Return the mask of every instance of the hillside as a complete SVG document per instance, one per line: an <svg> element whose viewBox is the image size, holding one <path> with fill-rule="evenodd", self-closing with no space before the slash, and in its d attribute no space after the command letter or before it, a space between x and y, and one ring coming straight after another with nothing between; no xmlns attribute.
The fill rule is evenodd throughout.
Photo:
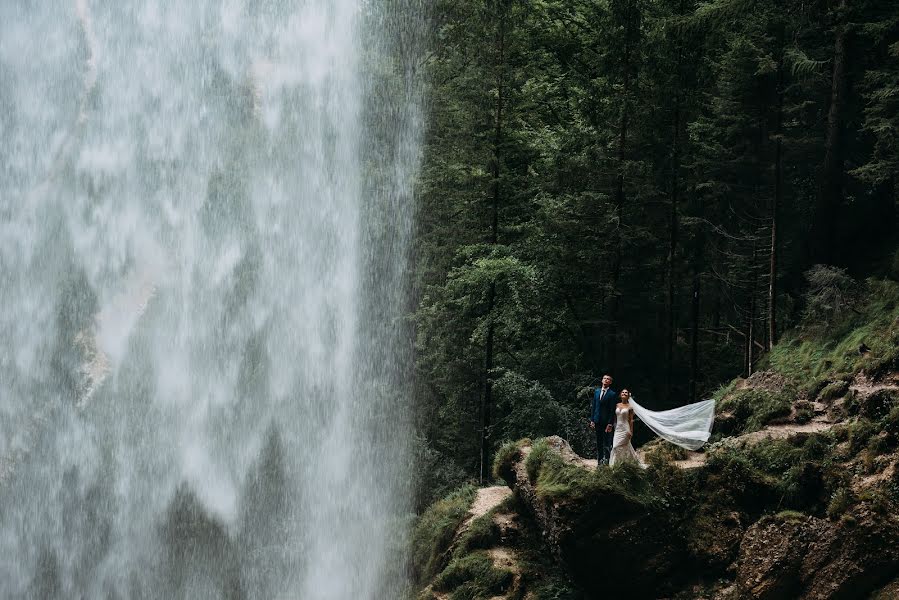
<svg viewBox="0 0 899 600"><path fill-rule="evenodd" d="M762 362L763 370L718 390L719 412L712 443L701 453L691 454L656 441L641 449L649 468L642 470L631 465L596 471L594 463L576 455L561 437L507 443L496 457L494 472L514 493L508 497L467 487L428 508L415 528L413 571L425 598L587 598L600 597L740 599L893 597L899 586L899 327L899 283L870 280L843 306L824 304L827 314L808 314L803 325L789 333ZM484 498L503 499L485 511Z"/></svg>

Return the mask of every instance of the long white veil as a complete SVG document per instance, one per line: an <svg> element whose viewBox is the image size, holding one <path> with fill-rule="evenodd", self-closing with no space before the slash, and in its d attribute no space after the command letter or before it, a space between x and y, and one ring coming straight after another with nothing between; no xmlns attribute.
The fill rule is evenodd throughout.
<svg viewBox="0 0 899 600"><path fill-rule="evenodd" d="M714 421L715 409L715 400L707 400L664 411L655 412L641 406L631 397L629 402L636 416L658 435L667 441L691 450L696 450L708 441Z"/></svg>

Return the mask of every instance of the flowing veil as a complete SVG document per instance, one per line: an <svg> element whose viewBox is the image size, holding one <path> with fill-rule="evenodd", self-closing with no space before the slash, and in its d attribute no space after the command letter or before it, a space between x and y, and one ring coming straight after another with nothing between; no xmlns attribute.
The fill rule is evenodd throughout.
<svg viewBox="0 0 899 600"><path fill-rule="evenodd" d="M655 412L642 407L631 397L629 401L635 415L660 437L672 443L695 451L708 441L714 421L715 409L715 400L707 400L664 411Z"/></svg>

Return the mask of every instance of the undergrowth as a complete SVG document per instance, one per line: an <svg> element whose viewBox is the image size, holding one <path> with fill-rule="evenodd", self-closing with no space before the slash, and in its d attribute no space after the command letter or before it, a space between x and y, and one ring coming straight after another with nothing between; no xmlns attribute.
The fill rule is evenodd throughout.
<svg viewBox="0 0 899 600"><path fill-rule="evenodd" d="M804 391L820 391L829 382L846 381L861 370L876 375L899 367L899 282L870 280L867 283L867 296L857 312L849 314L838 323L824 324L807 324L784 337L763 360L761 367L772 369L801 384ZM832 397L844 389L830 389L827 395Z"/></svg>

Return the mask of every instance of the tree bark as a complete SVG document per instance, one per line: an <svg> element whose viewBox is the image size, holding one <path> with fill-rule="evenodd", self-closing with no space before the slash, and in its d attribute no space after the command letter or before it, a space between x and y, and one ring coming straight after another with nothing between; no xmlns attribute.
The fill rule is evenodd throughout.
<svg viewBox="0 0 899 600"><path fill-rule="evenodd" d="M844 163L842 147L843 117L847 85L846 58L846 46L848 33L846 22L847 0L839 0L836 10L836 16L830 102L827 121L824 158L813 241L814 253L811 261L816 262L832 263L834 258L835 213L842 200Z"/></svg>
<svg viewBox="0 0 899 600"><path fill-rule="evenodd" d="M670 402L673 376L674 350L676 340L675 293L675 257L678 239L678 219L680 150L679 145L680 121L680 93L675 97L674 116L674 125L672 155L671 190L669 217L669 243L666 270L667 287L666 306L666 395Z"/></svg>
<svg viewBox="0 0 899 600"><path fill-rule="evenodd" d="M503 131L502 127L504 94L505 49L506 17L504 3L500 2L496 40L497 61L496 65L496 81L497 93L494 116L493 155L491 169L492 180L491 185L491 212L490 245L498 244L498 211L501 198L501 166L502 150L501 146ZM479 481L483 484L489 477L491 412L493 403L492 394L492 371L494 363L494 343L495 327L493 316L496 300L496 282L491 282L488 294L488 305L486 315L488 325L483 376L484 382L484 389L481 406L481 419Z"/></svg>
<svg viewBox="0 0 899 600"><path fill-rule="evenodd" d="M632 75L632 50L636 17L636 9L634 0L630 0L626 5L625 24L625 33L622 66L622 98L617 151L618 167L614 197L615 228L611 282L613 290L610 300L610 318L608 346L608 369L614 370L617 366L617 345L615 341L618 331L620 300L618 289L621 274L622 256L622 241L621 231L623 219L623 208L625 203L624 178L625 161L627 154L627 140L630 117L630 90Z"/></svg>
<svg viewBox="0 0 899 600"><path fill-rule="evenodd" d="M774 190L770 214L771 223L770 240L770 255L768 280L768 324L767 347L770 351L777 342L777 285L778 263L778 213L782 200L782 136L784 92L783 87L783 49L781 44L781 52L779 57L777 73L777 109L775 129L775 152L774 169L775 173Z"/></svg>

